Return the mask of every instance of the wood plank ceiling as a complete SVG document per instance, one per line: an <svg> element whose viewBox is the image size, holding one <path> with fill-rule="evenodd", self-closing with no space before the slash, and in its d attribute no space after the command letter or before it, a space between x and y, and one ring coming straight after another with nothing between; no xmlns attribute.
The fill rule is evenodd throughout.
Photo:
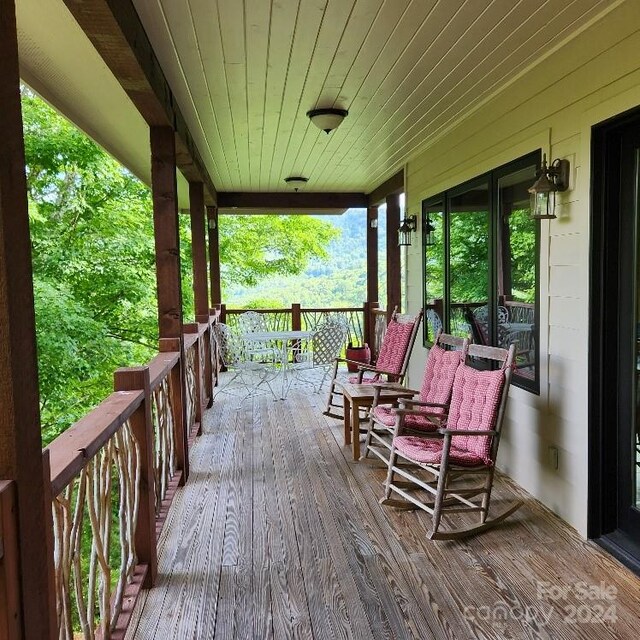
<svg viewBox="0 0 640 640"><path fill-rule="evenodd" d="M134 4L216 189L220 192L285 192L284 178L293 174L308 177L306 192L371 192L486 100L509 88L509 84L527 69L544 60L563 43L624 0L340 0L122 0L109 2L116 12L124 1ZM16 0L22 78L148 184L150 176L148 132L144 121L72 16L63 0ZM329 106L349 109L349 117L328 136L314 127L304 114L311 108ZM180 179L181 205L187 206L186 183Z"/></svg>
<svg viewBox="0 0 640 640"><path fill-rule="evenodd" d="M218 191L283 191L289 174L308 177L307 191L370 191L411 158L524 71L616 3L601 0L274 0L133 0L137 10ZM350 110L342 125L328 136L313 126L305 115L308 109L330 106Z"/></svg>

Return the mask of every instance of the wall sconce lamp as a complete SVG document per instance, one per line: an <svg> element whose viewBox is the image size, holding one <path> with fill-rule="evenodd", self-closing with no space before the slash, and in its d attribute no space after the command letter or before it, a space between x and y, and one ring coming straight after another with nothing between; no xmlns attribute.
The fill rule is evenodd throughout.
<svg viewBox="0 0 640 640"><path fill-rule="evenodd" d="M569 185L570 167L569 161L564 159L555 159L548 168L545 154L543 154L543 159L542 166L537 175L536 182L527 190L531 194L530 211L530 217L534 219L554 219L558 216L555 215L556 193L566 191Z"/></svg>
<svg viewBox="0 0 640 640"><path fill-rule="evenodd" d="M216 224L216 220L214 217L210 217L208 221L208 228L211 230L215 230L217 225Z"/></svg>
<svg viewBox="0 0 640 640"><path fill-rule="evenodd" d="M411 246L411 233L417 229L417 215L409 215L404 218L398 230L398 234L399 238L398 243L399 246Z"/></svg>
<svg viewBox="0 0 640 640"><path fill-rule="evenodd" d="M369 225L371 229L377 229L378 227L378 219L376 218L374 218L370 220L370 224Z"/></svg>
<svg viewBox="0 0 640 640"><path fill-rule="evenodd" d="M347 110L336 108L318 108L308 111L306 114L314 125L328 134L334 129L337 128L348 114Z"/></svg>
<svg viewBox="0 0 640 640"><path fill-rule="evenodd" d="M435 234L436 228L433 224L427 215L425 222L423 231L424 237L424 246L435 246L436 242Z"/></svg>

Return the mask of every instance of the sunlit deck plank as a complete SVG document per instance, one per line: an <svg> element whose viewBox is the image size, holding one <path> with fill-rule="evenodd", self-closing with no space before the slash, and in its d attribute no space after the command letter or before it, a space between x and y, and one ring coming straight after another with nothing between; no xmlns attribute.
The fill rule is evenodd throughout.
<svg viewBox="0 0 640 640"><path fill-rule="evenodd" d="M351 452L341 445L341 423L321 416L322 397L293 389L287 402L276 402L266 397L244 402L222 395L204 418L204 432L192 450L192 475L186 487L178 492L161 539L159 584L138 603L129 638L411 638L520 637L543 638L633 638L640 609L638 579L528 496L525 505L505 526L464 542L434 543L425 539L430 519L423 513L395 511L378 505L384 470L350 460ZM567 623L571 608L586 606L593 615L597 605L615 604L616 623L607 625L593 618L589 623ZM576 583L598 586L601 580L618 590L613 603L584 601L576 592ZM511 500L519 489L500 477L494 495L497 503ZM539 598L540 582L570 589L565 599ZM505 620L490 617L503 603L508 613ZM533 625L518 614L527 610L539 615Z"/></svg>

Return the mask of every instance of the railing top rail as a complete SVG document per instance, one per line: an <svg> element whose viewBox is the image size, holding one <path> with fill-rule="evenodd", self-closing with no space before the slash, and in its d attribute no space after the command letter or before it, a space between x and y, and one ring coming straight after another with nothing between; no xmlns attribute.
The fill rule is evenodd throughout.
<svg viewBox="0 0 640 640"><path fill-rule="evenodd" d="M245 309L247 308L236 309L226 308L226 315L233 314L240 314L244 313L248 311L254 311L257 313L265 314L270 313L291 313L291 307L287 308L280 308L258 309Z"/></svg>
<svg viewBox="0 0 640 640"><path fill-rule="evenodd" d="M185 351L189 350L197 341L198 339L199 333L188 333L184 335L184 347Z"/></svg>
<svg viewBox="0 0 640 640"><path fill-rule="evenodd" d="M332 312L361 312L363 309L362 305L358 307L301 307L301 312Z"/></svg>
<svg viewBox="0 0 640 640"><path fill-rule="evenodd" d="M150 382L150 387L152 391L154 391L178 362L180 356L179 352L164 352L158 354L149 362Z"/></svg>
<svg viewBox="0 0 640 640"><path fill-rule="evenodd" d="M111 437L136 410L144 400L144 390L114 392L92 411L81 419L60 435L46 448L50 453L52 493L54 497L59 494L100 450Z"/></svg>

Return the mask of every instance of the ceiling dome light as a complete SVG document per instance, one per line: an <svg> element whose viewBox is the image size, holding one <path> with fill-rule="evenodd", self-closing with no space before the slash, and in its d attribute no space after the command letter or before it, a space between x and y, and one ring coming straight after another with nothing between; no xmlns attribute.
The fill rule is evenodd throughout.
<svg viewBox="0 0 640 640"><path fill-rule="evenodd" d="M324 131L328 134L334 129L337 128L348 114L347 110L335 108L319 108L308 111L306 115L310 118L311 122L320 129Z"/></svg>
<svg viewBox="0 0 640 640"><path fill-rule="evenodd" d="M301 188L308 182L307 178L300 176L291 176L284 179L288 186L292 187L296 192Z"/></svg>

